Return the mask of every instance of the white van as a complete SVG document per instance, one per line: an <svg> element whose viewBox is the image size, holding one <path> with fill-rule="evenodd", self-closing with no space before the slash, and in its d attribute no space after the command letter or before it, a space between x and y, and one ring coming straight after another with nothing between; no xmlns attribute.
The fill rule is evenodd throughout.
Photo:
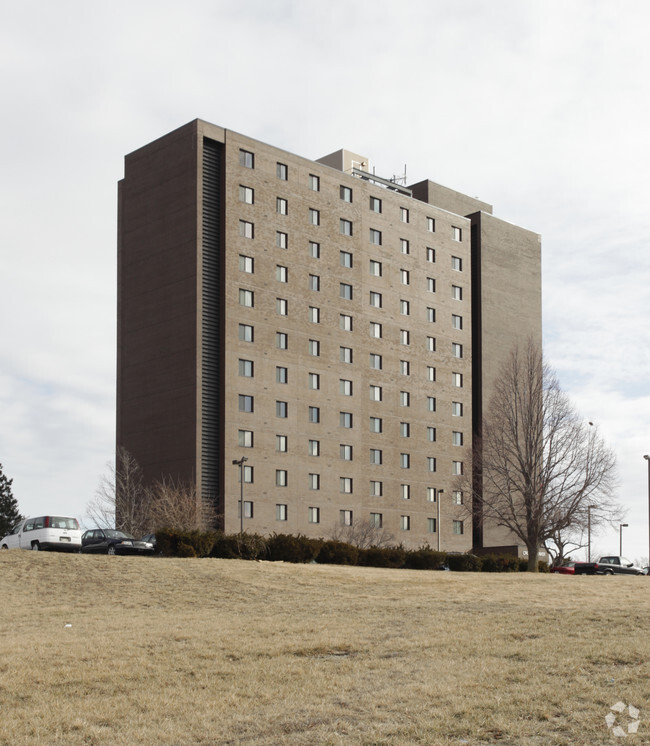
<svg viewBox="0 0 650 746"><path fill-rule="evenodd" d="M4 550L18 548L30 550L55 550L73 552L79 551L81 547L81 530L77 519L73 517L52 515L25 519L16 525L10 534L0 540L0 549Z"/></svg>

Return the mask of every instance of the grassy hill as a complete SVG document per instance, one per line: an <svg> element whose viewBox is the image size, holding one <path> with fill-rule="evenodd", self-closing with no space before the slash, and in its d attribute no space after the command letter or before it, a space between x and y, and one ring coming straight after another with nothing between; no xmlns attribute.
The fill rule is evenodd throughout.
<svg viewBox="0 0 650 746"><path fill-rule="evenodd" d="M639 707L641 722L635 743L650 743L650 645L648 641L650 577L579 577L550 575L450 573L207 559L161 559L72 555L10 551L0 553L1 624L0 635L0 743L23 744L518 744L597 744L615 741L604 720L612 705L620 701Z"/></svg>

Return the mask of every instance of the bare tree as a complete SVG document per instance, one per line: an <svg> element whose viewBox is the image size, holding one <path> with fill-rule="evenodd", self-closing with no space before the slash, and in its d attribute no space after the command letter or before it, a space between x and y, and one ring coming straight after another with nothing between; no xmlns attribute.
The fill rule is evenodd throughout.
<svg viewBox="0 0 650 746"><path fill-rule="evenodd" d="M384 529L371 524L369 520L363 520L350 525L344 526L336 523L330 534L330 538L336 541L341 541L355 546L361 549L365 549L371 547L382 547L394 545L395 540L395 536L391 533Z"/></svg>
<svg viewBox="0 0 650 746"><path fill-rule="evenodd" d="M166 528L182 531L203 530L214 523L213 518L208 508L199 497L194 483L186 483L170 478L164 478L148 489L149 501L148 500L150 530L158 530Z"/></svg>
<svg viewBox="0 0 650 746"><path fill-rule="evenodd" d="M530 341L525 349L515 349L497 377L493 396L482 424L482 435L476 439L473 454L475 469L471 485L463 484L473 495L473 509L477 520L508 528L528 548L528 571L537 571L538 550L549 541L570 529L578 530L585 524L588 506L597 506L602 515L615 514L617 507L612 497L616 479L615 456L599 435L596 427L584 422L560 388L555 372L544 362L541 351Z"/></svg>

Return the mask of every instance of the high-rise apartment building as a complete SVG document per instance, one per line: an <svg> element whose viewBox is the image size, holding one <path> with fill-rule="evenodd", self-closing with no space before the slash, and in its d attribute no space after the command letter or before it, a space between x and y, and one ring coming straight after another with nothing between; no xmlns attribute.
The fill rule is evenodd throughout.
<svg viewBox="0 0 650 746"><path fill-rule="evenodd" d="M119 184L117 442L134 454L149 481L169 476L196 483L202 499L214 503L226 532L240 530L240 493L244 494L244 526L246 530L328 536L337 527L366 523L384 529L407 546L429 545L447 550L464 550L487 543L514 543L510 537L468 519L465 495L457 489L456 476L471 471L471 444L494 378L516 339L541 337L540 237L494 217L490 205L427 181L406 187L374 175L366 157L342 150L314 162L198 119L125 157L125 177Z"/></svg>

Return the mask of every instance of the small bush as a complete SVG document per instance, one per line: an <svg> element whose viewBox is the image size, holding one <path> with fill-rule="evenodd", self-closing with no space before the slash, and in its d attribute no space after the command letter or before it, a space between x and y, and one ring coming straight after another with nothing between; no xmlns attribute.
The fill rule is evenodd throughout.
<svg viewBox="0 0 650 746"><path fill-rule="evenodd" d="M322 540L316 539L312 539L303 535L279 534L274 534L266 539L267 549L267 558L273 561L281 561L299 563L306 563L315 560L323 544Z"/></svg>
<svg viewBox="0 0 650 746"><path fill-rule="evenodd" d="M197 554L193 546L188 544L181 540L178 545L177 550L176 556L188 558L197 557Z"/></svg>
<svg viewBox="0 0 650 746"><path fill-rule="evenodd" d="M227 535L221 534L214 543L210 556L214 557L230 559L243 559L252 560L266 557L267 553L267 549L266 540L262 536L255 534L244 533L242 534L233 534Z"/></svg>
<svg viewBox="0 0 650 746"><path fill-rule="evenodd" d="M482 558L471 554L447 554L447 565L451 571L480 571L482 567Z"/></svg>
<svg viewBox="0 0 650 746"><path fill-rule="evenodd" d="M365 566L382 567L399 568L404 566L406 555L406 551L401 547L371 547L359 551L359 564Z"/></svg>
<svg viewBox="0 0 650 746"><path fill-rule="evenodd" d="M441 565L445 563L446 553L437 551L428 546L423 546L416 550L406 551L405 566L410 569L427 570L438 570Z"/></svg>
<svg viewBox="0 0 650 746"><path fill-rule="evenodd" d="M504 554L498 555L492 554L482 555L482 571L487 572L515 572L519 570L519 558L513 555Z"/></svg>
<svg viewBox="0 0 650 746"><path fill-rule="evenodd" d="M186 557L190 556L199 557L205 557L210 555L213 546L219 535L219 532L206 532L196 531L182 532L169 529L164 529L156 532L156 550L164 556L173 557ZM192 548L193 554L188 553L188 548ZM181 549L181 544L185 545L185 549Z"/></svg>
<svg viewBox="0 0 650 746"><path fill-rule="evenodd" d="M352 545L344 542L333 540L323 541L316 559L318 563L325 564L357 565L359 557L359 549Z"/></svg>

